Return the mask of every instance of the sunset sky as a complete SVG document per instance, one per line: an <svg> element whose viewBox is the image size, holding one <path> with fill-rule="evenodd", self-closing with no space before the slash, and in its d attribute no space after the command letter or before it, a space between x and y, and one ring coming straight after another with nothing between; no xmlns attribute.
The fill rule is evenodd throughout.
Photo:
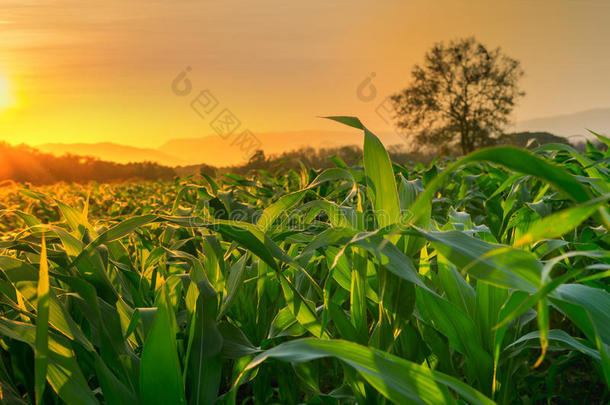
<svg viewBox="0 0 610 405"><path fill-rule="evenodd" d="M507 54L521 61L526 74L521 84L526 93L515 113L516 121L600 107L610 107L610 1L413 1L409 0L343 1L234 1L164 1L2 0L0 7L0 139L11 143L78 142L106 141L156 148L168 139L211 135L209 121L196 115L188 105L200 90L208 89L218 100L220 108L229 108L246 128L255 132L314 129L337 129L336 125L315 117L342 114L357 115L377 131L390 129L374 111L386 96L404 87L409 81L411 68L434 42L472 35L490 47L501 46ZM176 96L171 89L171 81L189 65L193 94L183 97ZM377 96L367 103L355 96L358 85L373 72Z"/></svg>

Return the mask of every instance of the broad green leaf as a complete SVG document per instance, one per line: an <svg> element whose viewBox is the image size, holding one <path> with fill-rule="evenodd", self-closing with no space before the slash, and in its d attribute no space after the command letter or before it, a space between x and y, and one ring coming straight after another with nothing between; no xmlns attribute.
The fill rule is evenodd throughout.
<svg viewBox="0 0 610 405"><path fill-rule="evenodd" d="M46 247L44 237L43 236L40 259L40 269L38 281L36 332L35 359L35 374L36 404L41 403L43 397L47 373L49 347L48 349L49 309L50 290Z"/></svg>
<svg viewBox="0 0 610 405"><path fill-rule="evenodd" d="M551 302L564 313L574 322L587 337L589 341L594 342L602 358L602 366L604 373L606 384L610 387L610 295L607 291L600 289L578 284L563 284L556 289L549 297Z"/></svg>
<svg viewBox="0 0 610 405"><path fill-rule="evenodd" d="M48 356L47 379L50 385L63 401L70 404L74 404L95 405L100 403L95 398L88 385L78 364L73 350L68 340L61 336L49 332L48 339ZM36 345L36 327L32 325L7 319L0 316L0 334L12 339L26 343L35 349Z"/></svg>
<svg viewBox="0 0 610 405"><path fill-rule="evenodd" d="M411 207L412 216L411 223L415 223L426 211L437 190L457 169L466 164L476 162L486 161L500 164L513 171L534 176L546 181L563 192L573 200L581 203L589 200L589 193L577 179L566 171L549 163L543 159L525 151L512 147L501 146L477 151L472 153L450 165L429 184Z"/></svg>
<svg viewBox="0 0 610 405"><path fill-rule="evenodd" d="M610 194L590 201L586 203L569 208L552 214L538 221L519 239L515 242L515 246L520 246L532 243L542 239L551 239L559 237L572 230L596 212L598 208L607 203L610 198Z"/></svg>
<svg viewBox="0 0 610 405"><path fill-rule="evenodd" d="M492 244L468 235L459 231L435 232L417 229L438 251L463 272L473 276L482 281L499 287L516 289L533 292L540 283L542 265L531 253L506 246Z"/></svg>
<svg viewBox="0 0 610 405"><path fill-rule="evenodd" d="M237 297L239 291L245 277L246 264L247 255L243 255L240 259L233 264L230 269L227 284L227 294L223 297L220 310L218 317L220 318L225 315Z"/></svg>
<svg viewBox="0 0 610 405"><path fill-rule="evenodd" d="M450 393L450 389L472 404L493 404L493 402L476 390L454 378L420 365L386 353L350 342L338 340L322 340L311 338L287 342L264 352L252 360L242 375L270 358L294 362L303 362L325 357L335 357L357 370L360 375L385 397L398 404L453 404L457 402Z"/></svg>
<svg viewBox="0 0 610 405"><path fill-rule="evenodd" d="M388 154L385 148L381 142L375 135L362 125L358 119L354 117L325 117L347 125L364 130L364 140L363 155L366 178L367 178L367 191L373 207L375 216L379 227L382 228L397 222L401 219L401 213L396 182L391 162Z"/></svg>
<svg viewBox="0 0 610 405"><path fill-rule="evenodd" d="M136 396L136 394L128 389L123 382L118 379L107 366L99 356L95 356L95 366L96 372L104 397L104 401L109 405L119 405L127 403L135 405L139 402Z"/></svg>
<svg viewBox="0 0 610 405"><path fill-rule="evenodd" d="M171 332L170 319L165 305L160 305L157 309L154 321L143 348L140 366L140 396L143 404L186 404L186 400L176 348L175 338Z"/></svg>
<svg viewBox="0 0 610 405"><path fill-rule="evenodd" d="M493 362L490 354L484 348L478 328L473 319L461 311L454 305L442 298L422 290L417 290L417 304L418 312L422 315L424 323L429 323L449 340L450 344L453 348L467 357L469 361L469 372L478 379L480 386L487 390L491 391Z"/></svg>
<svg viewBox="0 0 610 405"><path fill-rule="evenodd" d="M581 340L583 339L578 339L571 336L563 330L557 329L553 329L548 331L548 340L557 344L555 347L562 347L574 349L598 361L602 360L598 351L590 347ZM522 344L531 341L540 341L540 331L535 331L527 334L514 341L505 348L505 350L513 350L517 348Z"/></svg>
<svg viewBox="0 0 610 405"><path fill-rule="evenodd" d="M216 400L218 393L222 368L220 354L223 344L223 339L218 329L216 322L218 303L217 293L205 283L200 283L199 288L200 292L194 317L195 321L191 325L193 337L192 344L188 361L189 374L188 378L191 404L213 404Z"/></svg>

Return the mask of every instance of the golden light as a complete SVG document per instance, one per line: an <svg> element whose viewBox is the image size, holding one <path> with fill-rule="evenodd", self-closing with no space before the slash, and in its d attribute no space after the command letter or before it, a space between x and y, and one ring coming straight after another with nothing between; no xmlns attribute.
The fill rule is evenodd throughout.
<svg viewBox="0 0 610 405"><path fill-rule="evenodd" d="M4 76L0 76L0 112L11 107L15 104L15 101L11 91L10 85L8 81Z"/></svg>

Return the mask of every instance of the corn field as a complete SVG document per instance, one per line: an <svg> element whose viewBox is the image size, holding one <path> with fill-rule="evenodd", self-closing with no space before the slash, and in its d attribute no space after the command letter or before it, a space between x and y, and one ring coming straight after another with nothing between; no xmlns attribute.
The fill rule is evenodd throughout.
<svg viewBox="0 0 610 405"><path fill-rule="evenodd" d="M260 171L248 177L229 175L153 183L8 188L0 199L0 402L8 404L411 404L607 403L610 399L610 252L609 245L610 153L590 147L582 154L564 144L546 144L530 152L506 146L484 149L457 160L440 159L427 166L393 164L380 140L353 117L332 117L364 133L362 165L352 168L336 157L331 169L306 168L274 174ZM596 134L608 146L610 140Z"/></svg>

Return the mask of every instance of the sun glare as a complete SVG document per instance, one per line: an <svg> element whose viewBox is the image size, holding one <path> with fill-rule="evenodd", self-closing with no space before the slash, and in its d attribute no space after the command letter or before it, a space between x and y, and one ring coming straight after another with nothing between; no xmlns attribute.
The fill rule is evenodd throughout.
<svg viewBox="0 0 610 405"><path fill-rule="evenodd" d="M14 98L13 98L8 80L4 77L0 76L0 112L9 108L14 105Z"/></svg>

